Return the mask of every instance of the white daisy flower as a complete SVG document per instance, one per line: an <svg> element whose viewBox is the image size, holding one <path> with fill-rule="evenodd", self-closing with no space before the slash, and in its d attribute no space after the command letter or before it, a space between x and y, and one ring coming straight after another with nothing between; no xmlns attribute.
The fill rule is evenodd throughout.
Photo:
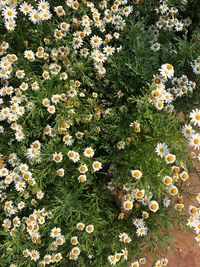
<svg viewBox="0 0 200 267"><path fill-rule="evenodd" d="M88 168L86 164L82 164L79 168L79 172L83 174L87 172L88 170Z"/></svg>
<svg viewBox="0 0 200 267"><path fill-rule="evenodd" d="M17 182L15 185L16 190L22 192L23 192L26 186L25 182Z"/></svg>
<svg viewBox="0 0 200 267"><path fill-rule="evenodd" d="M114 255L109 255L108 258L109 263L112 265L116 265L117 261L118 263L116 256Z"/></svg>
<svg viewBox="0 0 200 267"><path fill-rule="evenodd" d="M50 7L49 3L47 1L43 0L39 1L40 2L36 5L38 5L38 9L41 10L48 10Z"/></svg>
<svg viewBox="0 0 200 267"><path fill-rule="evenodd" d="M102 163L98 161L94 161L92 165L93 170L96 171L100 171L98 170L102 169Z"/></svg>
<svg viewBox="0 0 200 267"><path fill-rule="evenodd" d="M137 228L136 233L138 237L147 235L148 229L148 228L144 226L141 226Z"/></svg>
<svg viewBox="0 0 200 267"><path fill-rule="evenodd" d="M56 151L53 155L53 159L56 163L60 163L63 159L63 156L61 152L57 153Z"/></svg>
<svg viewBox="0 0 200 267"><path fill-rule="evenodd" d="M48 106L47 110L50 114L54 114L56 111L55 106L53 105L49 105L51 106Z"/></svg>
<svg viewBox="0 0 200 267"><path fill-rule="evenodd" d="M142 219L135 218L137 219L135 219L131 222L138 228L138 227L142 227L146 225L145 224L143 217Z"/></svg>
<svg viewBox="0 0 200 267"><path fill-rule="evenodd" d="M71 253L76 256L77 256L81 253L80 249L76 246L77 247L72 248Z"/></svg>
<svg viewBox="0 0 200 267"><path fill-rule="evenodd" d="M103 42L101 37L94 35L90 40L91 46L94 48L99 48L102 43Z"/></svg>
<svg viewBox="0 0 200 267"><path fill-rule="evenodd" d="M189 216L191 217L187 219L187 226L191 227L190 228L195 226L196 222L196 218L193 216Z"/></svg>
<svg viewBox="0 0 200 267"><path fill-rule="evenodd" d="M168 154L169 154L169 150L166 144L164 143L159 143L156 148L155 150L157 154L161 157L163 157Z"/></svg>
<svg viewBox="0 0 200 267"><path fill-rule="evenodd" d="M30 254L31 260L32 260L36 262L40 257L40 255L38 251L36 250L32 250L31 252L30 250Z"/></svg>
<svg viewBox="0 0 200 267"><path fill-rule="evenodd" d="M163 64L161 67L161 69L159 69L161 75L165 78L172 78L174 75L174 69L172 65L167 63L168 64Z"/></svg>
<svg viewBox="0 0 200 267"><path fill-rule="evenodd" d="M85 149L83 153L85 157L88 157L89 158L94 156L94 150L90 147L89 147Z"/></svg>
<svg viewBox="0 0 200 267"><path fill-rule="evenodd" d="M25 77L25 73L24 70L17 70L15 74L15 76L19 79L23 79Z"/></svg>
<svg viewBox="0 0 200 267"><path fill-rule="evenodd" d="M37 10L33 10L29 13L29 17L31 21L35 24L40 22L41 20L41 15Z"/></svg>
<svg viewBox="0 0 200 267"><path fill-rule="evenodd" d="M159 205L157 201L152 200L152 201L149 202L148 206L151 211L156 212L159 210Z"/></svg>
<svg viewBox="0 0 200 267"><path fill-rule="evenodd" d="M128 211L128 210L132 210L133 206L133 202L132 201L126 200L125 202L124 200L123 207L124 209Z"/></svg>
<svg viewBox="0 0 200 267"><path fill-rule="evenodd" d="M50 235L52 238L56 238L60 236L61 236L61 229L56 227L54 227L51 231Z"/></svg>
<svg viewBox="0 0 200 267"><path fill-rule="evenodd" d="M196 75L199 75L200 73L200 65L198 64L194 64L192 65L193 71Z"/></svg>
<svg viewBox="0 0 200 267"><path fill-rule="evenodd" d="M27 2L23 2L20 6L19 10L25 15L26 15L33 11L33 7L29 4Z"/></svg>
<svg viewBox="0 0 200 267"><path fill-rule="evenodd" d="M194 134L192 134L190 140L189 145L194 147L194 149L199 149L200 147L200 134L198 133Z"/></svg>
<svg viewBox="0 0 200 267"><path fill-rule="evenodd" d="M31 61L35 60L35 56L33 51L31 50L25 50L24 55L25 58Z"/></svg>
<svg viewBox="0 0 200 267"><path fill-rule="evenodd" d="M91 224L87 226L86 227L85 229L87 233L92 233L94 230L94 228L93 224Z"/></svg>
<svg viewBox="0 0 200 267"><path fill-rule="evenodd" d="M0 169L0 177L4 177L8 175L9 173L8 169L4 167Z"/></svg>
<svg viewBox="0 0 200 267"><path fill-rule="evenodd" d="M191 125L187 125L187 123L182 129L183 134L185 138L190 138L191 136L191 134L192 136L195 132Z"/></svg>
<svg viewBox="0 0 200 267"><path fill-rule="evenodd" d="M77 227L78 230L83 231L85 227L85 224L83 223L77 223L76 227Z"/></svg>
<svg viewBox="0 0 200 267"><path fill-rule="evenodd" d="M6 6L6 7L2 9L2 14L4 18L4 19L8 20L12 20L17 17L17 13L16 9L8 6Z"/></svg>
<svg viewBox="0 0 200 267"><path fill-rule="evenodd" d="M165 160L167 164L171 164L175 162L176 158L176 156L170 153L166 155L165 156Z"/></svg>
<svg viewBox="0 0 200 267"><path fill-rule="evenodd" d="M130 266L131 267L140 267L140 265L138 261L135 261L131 263Z"/></svg>
<svg viewBox="0 0 200 267"><path fill-rule="evenodd" d="M171 185L169 188L169 191L170 195L174 196L178 194L178 189L175 185Z"/></svg>
<svg viewBox="0 0 200 267"><path fill-rule="evenodd" d="M200 220L197 220L196 225L195 223L194 230L195 230L197 235L200 233Z"/></svg>
<svg viewBox="0 0 200 267"><path fill-rule="evenodd" d="M87 179L86 175L82 174L83 175L79 175L78 179L79 183L83 183L87 181Z"/></svg>
<svg viewBox="0 0 200 267"><path fill-rule="evenodd" d="M61 168L56 171L56 172L59 177L63 177L65 173L64 169L62 168Z"/></svg>
<svg viewBox="0 0 200 267"><path fill-rule="evenodd" d="M56 241L56 244L60 246L64 244L65 242L65 237L62 235L61 235L57 237L55 243Z"/></svg>
<svg viewBox="0 0 200 267"><path fill-rule="evenodd" d="M191 122L195 125L200 126L200 109L196 109L192 111L189 116L190 116L191 120Z"/></svg>
<svg viewBox="0 0 200 267"><path fill-rule="evenodd" d="M137 180L139 180L142 176L142 172L138 170L131 170L131 176Z"/></svg>
<svg viewBox="0 0 200 267"><path fill-rule="evenodd" d="M115 48L107 45L107 47L106 45L103 49L103 52L107 55L105 56L110 56L111 55L115 52Z"/></svg>

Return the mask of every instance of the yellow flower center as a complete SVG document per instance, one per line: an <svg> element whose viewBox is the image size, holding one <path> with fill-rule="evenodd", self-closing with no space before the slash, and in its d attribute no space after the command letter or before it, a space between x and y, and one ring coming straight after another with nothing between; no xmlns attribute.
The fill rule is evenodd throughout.
<svg viewBox="0 0 200 267"><path fill-rule="evenodd" d="M192 208L191 211L192 214L196 214L197 210L194 208Z"/></svg>
<svg viewBox="0 0 200 267"><path fill-rule="evenodd" d="M140 172L139 171L135 171L134 174L135 177L139 177L140 176Z"/></svg>
<svg viewBox="0 0 200 267"><path fill-rule="evenodd" d="M193 141L195 145L199 144L199 139L194 139Z"/></svg>
<svg viewBox="0 0 200 267"><path fill-rule="evenodd" d="M151 207L152 210L156 210L157 209L157 205L156 204L152 204Z"/></svg>
<svg viewBox="0 0 200 267"><path fill-rule="evenodd" d="M196 120L200 121L200 114L197 114L195 117Z"/></svg>
<svg viewBox="0 0 200 267"><path fill-rule="evenodd" d="M176 194L177 193L177 189L175 188L174 187L171 191L172 194Z"/></svg>
<svg viewBox="0 0 200 267"><path fill-rule="evenodd" d="M167 177L165 180L166 185L167 184L171 183L171 181L170 177Z"/></svg>
<svg viewBox="0 0 200 267"><path fill-rule="evenodd" d="M142 192L138 192L137 195L140 199L143 195L143 193Z"/></svg>
<svg viewBox="0 0 200 267"><path fill-rule="evenodd" d="M167 67L168 70L172 70L173 68L174 67L170 64L168 64Z"/></svg>
<svg viewBox="0 0 200 267"><path fill-rule="evenodd" d="M184 179L188 179L188 175L189 174L185 173L183 174L182 175L183 180Z"/></svg>
<svg viewBox="0 0 200 267"><path fill-rule="evenodd" d="M130 203L126 203L125 206L126 209L129 210L132 208L132 204Z"/></svg>
<svg viewBox="0 0 200 267"><path fill-rule="evenodd" d="M170 154L167 158L167 159L169 162L173 161L174 157L171 155Z"/></svg>
<svg viewBox="0 0 200 267"><path fill-rule="evenodd" d="M95 163L94 166L95 168L99 168L100 166L100 164L99 163Z"/></svg>
<svg viewBox="0 0 200 267"><path fill-rule="evenodd" d="M35 20L39 19L39 15L38 14L34 14L34 19L37 19Z"/></svg>
<svg viewBox="0 0 200 267"><path fill-rule="evenodd" d="M12 16L13 15L12 11L8 11L7 14L8 16Z"/></svg>

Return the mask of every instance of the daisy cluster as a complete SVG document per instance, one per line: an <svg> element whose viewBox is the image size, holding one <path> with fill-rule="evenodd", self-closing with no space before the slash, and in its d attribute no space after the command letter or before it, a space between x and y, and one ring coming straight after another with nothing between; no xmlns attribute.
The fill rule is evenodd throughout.
<svg viewBox="0 0 200 267"><path fill-rule="evenodd" d="M68 80L68 74L66 70L66 64L68 57L73 56L72 49L77 57L77 53L84 58L90 57L94 62L94 66L97 70L99 75L105 74L106 70L103 66L104 61L116 51L121 50L115 47L115 42L120 36L119 31L123 30L126 24L124 19L132 12L132 6L128 6L126 1L116 1L109 7L107 1L100 1L98 10L91 2L84 3L91 14L91 18L85 15L80 18L74 16L69 24L65 22L67 13L67 9L78 10L80 4L76 1L66 1L66 6L60 6L54 7L54 11L58 17L59 23L59 27L54 30L54 36L61 45L57 48L51 47L52 43L48 38L43 39L45 46L39 46L36 51L29 49L24 50L24 58L33 64L40 61L43 65L41 69L41 81L36 80L30 73L26 73L24 69L18 66L18 55L6 53L9 47L9 43L3 42L0 47L0 54L2 57L0 63L0 78L4 81L4 86L0 91L1 96L0 101L1 106L0 113L0 121L7 121L12 129L15 133L15 139L20 142L25 139L23 128L17 121L23 116L26 110L34 109L35 104L27 99L27 94L31 88L33 92L43 90L43 83L58 78L62 81ZM56 106L62 105L67 102L71 116L75 113L73 108L69 108L75 105L80 105L75 101L78 95L84 99L85 93L80 90L81 83L78 81L70 80L64 87L65 91L46 97L42 100L42 104L50 114L56 114ZM48 12L50 7L47 1L39 1L38 6L38 11L34 10L31 5L24 2L20 4L18 0L14 5L13 1L4 1L1 8L7 10L8 14L17 13L16 9L19 5L19 9L24 12L25 15L32 14L31 17L38 17L38 23L40 20L40 12ZM15 88L8 83L11 78L18 80L18 86ZM52 126L48 125L44 130L44 134L51 136ZM66 37L73 36L72 44L66 47ZM106 28L111 24L114 27L110 33ZM64 140L71 139L70 135L66 135ZM0 132L4 133L4 127L1 125ZM100 35L95 34L97 29ZM29 45L28 40L24 46ZM73 27L78 28L75 32ZM12 7L6 6L10 3ZM72 28L70 35L68 31ZM92 49L87 49L89 45ZM87 43L86 47L82 46Z"/></svg>
<svg viewBox="0 0 200 267"><path fill-rule="evenodd" d="M136 228L136 234L138 237L147 235L148 227L146 227L146 224L144 220L148 219L150 215L149 212L153 212L154 213L158 211L159 209L159 203L156 201L152 199L152 194L151 192L147 192L146 193L144 189L135 188L134 186L130 186L126 183L123 187L123 193L121 193L119 197L121 202L121 211L119 214L118 219L123 220L126 216L131 214L133 209L138 208L141 204L145 207L147 207L148 211L144 210L142 212L142 219L136 218L131 221ZM140 180L142 176L142 172L138 170L131 170L131 174L132 178L136 181ZM108 189L112 190L112 194L114 194L116 189L116 186L114 182L110 182L108 185ZM123 243L131 242L130 237L129 239L127 235L124 234L119 236L125 238L121 238L120 241L125 240L125 242Z"/></svg>
<svg viewBox="0 0 200 267"><path fill-rule="evenodd" d="M49 214L50 215L43 207L42 209L34 210L32 214L31 214L27 217L24 218L25 225L27 234L28 234L29 238L34 244L39 245L42 243L41 238L40 227L46 222L46 218L49 218ZM39 193L40 200L41 199L44 197L44 194L41 190ZM35 202L34 200L33 203L36 207L37 203L36 200ZM35 260L37 260L36 258Z"/></svg>
<svg viewBox="0 0 200 267"><path fill-rule="evenodd" d="M196 235L195 238L195 239L199 244L200 246L200 208L196 206L191 205L189 208L189 212L190 216L187 221L187 225L194 230ZM196 197L196 199L199 205L200 203L200 192Z"/></svg>
<svg viewBox="0 0 200 267"><path fill-rule="evenodd" d="M117 252L113 255L109 255L108 258L108 262L111 264L109 265L113 265L113 266L120 262L122 260L123 260L127 261L128 257L128 250L125 248L124 250L123 248L121 252Z"/></svg>
<svg viewBox="0 0 200 267"><path fill-rule="evenodd" d="M146 258L141 258L137 260L134 260L134 261L130 263L130 267L139 267L146 264Z"/></svg>
<svg viewBox="0 0 200 267"><path fill-rule="evenodd" d="M200 56L198 58L197 56L197 60L196 58L192 63L191 61L191 64L193 71L196 75L200 75Z"/></svg>
<svg viewBox="0 0 200 267"><path fill-rule="evenodd" d="M190 26L192 22L190 18L180 19L178 18L180 17L178 8L175 7L170 5L168 0L161 0L159 5L155 10L156 12L159 16L158 20L155 25L150 26L150 30L153 34L153 39L151 42L151 50L154 51L159 51L161 46L158 40L160 35L161 31L168 31L183 32L187 32L187 28L190 27ZM187 4L187 1L186 1L182 3L183 5Z"/></svg>
<svg viewBox="0 0 200 267"><path fill-rule="evenodd" d="M128 251L126 247L124 248L123 248L121 252L117 252L113 255L109 255L108 258L109 263L114 266L122 260L128 261ZM127 245L132 242L132 241L128 234L127 234L123 232L119 234L119 241ZM146 258L140 258L139 260L133 261L131 262L129 266L134 267L138 267L142 265L146 264Z"/></svg>
<svg viewBox="0 0 200 267"><path fill-rule="evenodd" d="M59 263L62 259L63 258L61 253L60 252L56 253L55 251L56 251L58 247L65 243L65 238L62 234L61 236L61 230L62 229L55 227L51 230L50 235L54 240L50 246L50 250L55 252L52 253L54 254L48 254L44 255L43 259L39 262L39 266L43 266L48 265L52 263ZM25 249L22 253L25 259L26 258L30 258L30 260L35 262L39 260L40 258L40 254L38 250L33 250ZM44 224L44 221L43 222Z"/></svg>
<svg viewBox="0 0 200 267"><path fill-rule="evenodd" d="M181 97L188 93L192 93L195 88L196 88L196 83L189 80L187 76L185 75L180 76L182 77L174 77L174 68L171 64L165 63L167 64L163 64L159 70L161 74L154 75L153 82L151 85L151 93L149 101L159 110L165 109L168 112L172 112L174 108L173 103L176 99L177 97Z"/></svg>
<svg viewBox="0 0 200 267"><path fill-rule="evenodd" d="M168 265L168 260L165 258L161 258L163 259L156 260L156 261L153 266L154 267L164 267Z"/></svg>
<svg viewBox="0 0 200 267"><path fill-rule="evenodd" d="M123 219L126 213L132 211L132 209L140 203L145 206L148 206L149 211L153 212L157 212L159 209L159 205L157 201L153 200L152 199L152 193L150 192L145 192L145 190L129 186L130 185L126 184L123 187L124 194L120 195L121 203L121 211L122 211L119 215L119 219ZM140 180L142 176L142 172L138 170L131 170L131 176L134 180L135 181ZM143 219L141 221L143 225L138 224L134 222L133 224L137 226L144 226L143 218L144 219L146 219L150 216L148 212L143 212L142 215ZM116 186L114 182L109 182L108 186L108 190L109 189L114 193ZM146 235L147 231L140 231L142 232L138 231L137 235L139 236Z"/></svg>
<svg viewBox="0 0 200 267"><path fill-rule="evenodd" d="M91 58L95 68L100 76L105 75L106 69L103 65L112 54L121 50L121 46L117 47L115 44L116 40L120 38L120 33L125 29L126 23L126 18L133 12L133 6L127 5L128 1L115 1L112 5L106 1L100 1L97 7L92 2L86 1L79 2L69 0L63 5L52 7L58 19L58 24L52 34L57 43L62 45L58 49L54 48L52 51L51 56L47 53L43 47L39 47L37 52L34 53L31 49L24 52L24 57L31 61L35 61L36 59L47 60L49 57L55 60L59 57L66 63L69 55L74 54L86 59ZM33 9L30 5L25 2L18 8L35 23L38 23L42 20L49 20L52 16L49 10L50 6L47 2L41 0L38 4L38 10ZM50 74L55 75L60 74L60 79L65 81L68 77L66 73L67 72L60 73L61 68L57 63L51 63L47 71L46 69L41 76L46 80L52 79ZM87 9L87 15L79 16L79 10L83 8ZM47 38L44 43L48 45L49 41ZM73 12L78 15L73 16ZM66 47L66 42L69 44Z"/></svg>
<svg viewBox="0 0 200 267"><path fill-rule="evenodd" d="M192 150L191 154L193 158L197 158L199 162L200 160L200 155L199 151L200 147L200 130L199 132L200 126L200 109L195 109L190 112L189 117L189 122L183 126L182 131L183 135L187 140L189 145L192 149ZM200 245L200 212L199 207L198 207L191 205L189 208L189 212L190 216L188 220L187 225L194 230L196 234L195 239ZM200 58L199 57L191 63L191 65L195 74L198 75L200 74L199 69ZM199 193L196 197L197 202L200 204L200 195Z"/></svg>
<svg viewBox="0 0 200 267"><path fill-rule="evenodd" d="M37 140L33 142L32 143L29 148L28 148L26 152L26 156L30 163L39 162L41 161L41 144L39 140Z"/></svg>
<svg viewBox="0 0 200 267"><path fill-rule="evenodd" d="M103 64L115 51L120 51L121 47L116 47L115 44L116 40L120 38L120 32L123 31L126 25L125 18L129 16L133 10L132 6L127 5L127 1L115 1L110 7L106 1L100 1L98 9L90 2L84 2L80 4L76 1L66 1L66 6L54 6L54 11L58 18L58 26L53 32L53 36L61 45L57 48L47 47L50 41L47 37L44 41L46 46L44 47L38 47L36 52L29 49L24 51L24 57L31 62L37 61L39 60L44 61L44 68L41 75L44 80L51 80L52 76L54 77L58 75L60 80L67 80L68 76L67 72L62 70L63 65L74 52L77 57L77 54L86 59L90 58L94 61L94 66L100 76L105 74L106 70ZM5 1L2 5L3 13L8 13L6 19L9 19L9 25L11 25L11 21L16 27L14 19L17 14L17 7L35 23L39 23L42 19L40 18L46 13L45 20L51 19L51 15L49 10L50 6L48 2L44 1L39 1L38 5L38 10L34 9L31 5L25 2L19 4L18 1L12 1L12 7L9 6L10 1ZM17 56L8 54L7 56L2 58L0 77L6 80L11 77L12 67L12 63L18 60ZM15 75L18 79L23 80L20 90L26 91L29 85L26 80L31 77L27 77L23 69L17 69ZM77 11L82 6L88 10L88 14L81 17L74 17L67 14L70 12ZM55 113L55 106L48 104L48 100L44 100L44 104L51 114ZM61 96L55 95L52 100L55 103L66 100L66 97L62 94ZM36 91L40 89L40 84L36 81L31 84L31 89ZM1 47L2 54L4 54L9 46L9 44L3 43ZM73 85L73 89L69 88L69 93L68 97L73 97L76 93ZM46 63L51 60L55 61L47 66ZM58 64L58 60L62 60L62 64ZM66 17L71 23L66 23ZM69 45L66 46L66 40ZM73 39L69 39L72 35ZM7 17L10 13L10 18ZM97 36L97 31L99 32Z"/></svg>
<svg viewBox="0 0 200 267"><path fill-rule="evenodd" d="M77 246L79 243L78 236L72 236L70 240L71 245L73 245L73 247L69 253L68 256L70 260L74 260L74 261L78 260L78 256L80 255L81 251L79 247ZM79 231L84 232L86 232L88 234L92 234L94 231L94 226L93 224L85 225L84 223L80 222L78 223L77 223L76 227ZM92 255L87 256L90 258L92 258Z"/></svg>
<svg viewBox="0 0 200 267"><path fill-rule="evenodd" d="M189 18L183 19L185 20L178 19L179 15L179 10L175 7L173 7L169 6L169 1L163 0L161 1L160 2L160 6L155 9L156 13L160 15L160 16L156 24L156 27L160 30L170 31L174 30L178 32L183 30L191 25L191 19Z"/></svg>
<svg viewBox="0 0 200 267"><path fill-rule="evenodd" d="M37 184L37 179L33 177L33 174L30 167L25 163L14 153L11 153L7 159L3 156L1 158L1 165L0 170L1 184L0 195L5 217L2 224L4 231L14 237L19 229L23 226L26 230L26 234L27 238L32 240L33 243L40 244L41 240L39 231L40 227L45 221L45 217L48 217L48 213L46 212L44 208L40 209L35 209L39 201L44 198L44 193ZM28 211L30 215L27 217L24 216L24 210Z"/></svg>
<svg viewBox="0 0 200 267"><path fill-rule="evenodd" d="M87 181L87 178L86 173L87 173L89 169L87 164L83 163L78 167L79 174L78 179L79 183L83 183ZM67 154L68 158L73 162L76 163L80 161L81 160L80 155L79 153L72 150L69 150ZM98 161L93 161L91 165L91 168L92 172L96 172L102 169L102 163ZM90 147L88 147L84 150L83 155L86 158L92 158L94 155L94 150ZM55 152L53 155L53 161L57 163L58 163L62 162L63 158L63 156L62 152ZM61 168L57 170L57 175L61 177L63 177L65 173L65 169ZM83 160L81 161L83 162Z"/></svg>
<svg viewBox="0 0 200 267"><path fill-rule="evenodd" d="M18 122L25 113L27 107L26 106L26 97L23 93L28 89L28 84L22 81L25 79L25 73L23 69L13 68L13 63L16 67L18 58L15 54L9 54L4 55L9 47L8 43L3 42L1 45L2 51L1 55L3 56L0 61L0 75L3 85L0 90L0 97L1 95L0 101L1 105L0 106L0 122L10 126L8 127L13 130L15 134L15 138L13 138L19 142L25 139L25 134L24 134L22 125ZM8 83L11 78L17 79L20 87L14 87ZM5 129L3 125L1 125L1 133L5 133ZM29 108L31 108L31 103L29 103Z"/></svg>
<svg viewBox="0 0 200 267"><path fill-rule="evenodd" d="M34 250L24 249L23 254L24 258L28 258L28 257L33 261L35 262L39 260L39 266L43 267L44 266L51 264L55 264L60 262L63 258L63 256L61 252L57 252L58 248L60 247L66 243L66 239L64 235L62 235L61 230L61 228L57 227L53 227L50 232L50 236L52 239L52 241L49 246L49 249L51 253L47 254L44 255L42 259L41 260L40 254L38 250ZM70 244L73 246L67 256L71 260L75 261L78 260L78 256L80 255L81 251L78 245L79 245L79 240L78 236L72 236L70 240ZM90 224L86 226L84 223L80 222L81 223L77 223L76 228L80 231L84 231L89 234L93 233L94 229L94 225ZM32 222L30 223L33 223L35 218L34 218L32 214L29 218ZM44 217L42 221L40 218L40 224L44 223ZM37 244L39 244L39 241L37 241ZM33 224L29 224L29 226L31 225Z"/></svg>
<svg viewBox="0 0 200 267"><path fill-rule="evenodd" d="M74 55L84 59L91 58L99 75L104 74L106 70L103 66L103 62L116 51L122 49L115 47L116 40L120 38L120 33L126 26L125 19L132 11L132 7L127 5L127 1L114 1L112 5L104 0L100 2L97 9L93 3L82 1L79 6L78 1L66 1L66 5L53 7L53 12L57 17L58 25L52 32L52 37L41 40L42 45L35 48L29 48L29 41L24 42L24 52L19 55L9 53L10 45L6 42L2 42L0 46L0 76L3 86L0 90L0 119L2 123L0 130L2 134L10 133L9 128L13 131L10 143L25 141L29 133L23 129L23 115L32 114L39 105L50 117L50 121L43 129L43 140L51 140L56 143L56 138L61 138L63 147L70 147L63 151L54 151L50 156L51 162L55 164L55 171L58 177L62 177L66 174L62 164L66 158L75 164L80 164L77 168L77 178L79 183L87 182L87 176L92 177L94 173L102 169L102 163L94 158L95 150L89 146L83 150L82 154L72 147L74 143L83 139L85 132L77 131L74 135L73 121L77 114L76 110L80 105L81 99L85 99L86 93L80 81L68 78L68 59ZM5 218L2 224L4 230L14 236L17 230L23 226L25 237L38 246L42 243L42 239L40 229L52 215L43 208L37 210L38 200L43 199L44 193L38 186L30 167L42 162L47 158L41 140L33 140L26 149L24 155L29 164L21 162L16 154L11 154L7 162L2 154L2 166L0 170L2 179L1 196L4 207ZM6 28L13 31L17 26L18 16L24 15L35 24L39 24L43 21L51 19L50 4L45 1L34 2L32 7L31 3L19 1L2 1L1 8ZM39 262L40 266L60 262L63 257L61 253L45 254L41 260L40 250L27 248L23 252L24 257L34 262ZM30 96L35 96L44 90L49 81L59 81L63 85L62 89L53 90L46 94L40 103L30 100ZM65 244L65 238L58 227L54 227L51 231L51 237L55 239L50 246L53 251L60 245ZM69 23L65 22L69 12L75 12L83 5L88 11L88 15L84 15L79 18L70 14ZM77 260L81 250L76 245L68 254L69 260ZM55 126L54 117L62 113L63 108L67 110L61 121ZM85 228L87 233L91 233L95 230L93 224L85 226L81 223L78 228ZM37 75L26 70L29 65L37 68ZM19 194L19 204L14 199L13 189ZM74 38L66 46L66 41L70 35ZM29 208L29 215L26 211L26 217L22 215L24 210ZM75 237L70 242L74 245L78 244ZM99 96L94 91L91 96L95 99ZM92 118L90 115L84 119L89 122Z"/></svg>
<svg viewBox="0 0 200 267"><path fill-rule="evenodd" d="M121 50L121 48L114 45L115 41L120 38L120 33L125 29L126 23L125 18L132 14L133 8L131 5L127 5L128 1L115 0L112 4L105 1L99 1L98 6L88 1L83 1L80 5L78 1L70 1L70 0L66 2L67 8L64 6L58 6L54 8L54 10L60 21L59 27L54 30L54 36L58 42L63 44L68 37L70 32L73 37L70 41L72 44L72 48L75 54L86 59L92 59L95 68L99 76L104 76L106 71L104 64L112 54ZM86 14L80 17L73 17L69 23L65 23L65 18L70 9L75 11L80 9L83 4L88 11L86 16Z"/></svg>
<svg viewBox="0 0 200 267"><path fill-rule="evenodd" d="M188 141L189 145L194 149L193 153L193 157L195 158L197 157L200 162L200 153L198 153L198 152L200 148L200 135L199 131L200 125L200 109L194 109L196 110L192 110L192 111L189 115L190 120L188 124L185 124L182 129L182 131L184 136ZM195 151L195 150L197 150L196 154Z"/></svg>
<svg viewBox="0 0 200 267"><path fill-rule="evenodd" d="M166 173L163 177L159 177L165 187L164 194L162 197L162 201L153 199L153 194L150 188L146 189L142 189L136 185L142 185L142 180L146 178L143 177L143 173L138 169L134 169L130 171L131 176L134 182L135 183L124 184L122 189L120 190L115 181L109 182L108 187L111 191L114 196L117 196L121 206L121 210L118 216L118 220L124 220L130 217L135 228L135 233L138 238L145 237L148 233L148 220L154 213L159 212L160 208L162 208L162 204L166 208L168 208L173 200L174 209L180 212L184 210L184 202L182 194L179 192L179 188L188 181L189 175L187 170L183 163L179 162L174 154L172 154L166 144L159 143L155 150L156 154L165 160L166 164L170 167L169 170L170 174ZM116 251L115 254L109 256L108 260L112 265L116 265L120 260L125 259L123 252ZM131 243L132 241L130 237L127 233L120 233L119 237L121 242L127 245ZM167 259L163 259L155 261L155 266L166 266L168 262ZM138 217L134 216L134 212L139 208L140 208L141 217L137 216ZM143 263L136 261L130 266L139 266ZM126 248L128 254L129 250Z"/></svg>
<svg viewBox="0 0 200 267"><path fill-rule="evenodd" d="M34 5L25 1L19 0L8 0L4 1L0 1L0 11L4 20L4 24L5 26L8 31L14 31L17 25L17 18L20 14L20 16L24 16L24 20L26 18L35 24L40 22L42 21L46 21L50 19L52 15L50 11L50 6L48 2L43 0L42 0L35 4L33 0Z"/></svg>
<svg viewBox="0 0 200 267"><path fill-rule="evenodd" d="M175 155L170 153L168 147L164 142L163 144L159 143L156 148L155 150L158 156L159 156L165 160L166 164L170 165L171 167L171 173L170 175L166 175L162 178L163 184L164 184L166 189L166 193L171 197L175 197L176 201L175 205L174 206L177 211L182 211L184 208L183 196L180 194L178 189L182 184L183 183L187 182L189 178L189 174L185 166L178 161L177 160ZM169 198L164 198L163 200L163 204L167 207L170 203L171 201L167 199Z"/></svg>

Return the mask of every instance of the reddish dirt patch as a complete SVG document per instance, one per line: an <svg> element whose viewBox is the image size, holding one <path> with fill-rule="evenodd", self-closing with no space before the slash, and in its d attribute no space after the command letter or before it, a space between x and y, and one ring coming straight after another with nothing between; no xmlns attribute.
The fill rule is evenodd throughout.
<svg viewBox="0 0 200 267"><path fill-rule="evenodd" d="M170 232L170 235L174 237L176 240L173 245L172 248L172 252L164 256L165 257L169 260L169 262L168 267L200 267L200 247L196 241L194 240L195 234L189 231L185 232L176 230ZM157 258L157 259L162 258L157 255L151 255L149 259L148 258L146 259L150 262ZM147 263L148 264L142 266L146 267L152 267L152 263Z"/></svg>
<svg viewBox="0 0 200 267"><path fill-rule="evenodd" d="M173 233L176 238L176 241L173 247L174 247L174 254L167 257L169 261L168 267L199 267L200 261L200 248L196 241L194 239L194 234L189 232L183 233L185 232L178 231L174 231Z"/></svg>

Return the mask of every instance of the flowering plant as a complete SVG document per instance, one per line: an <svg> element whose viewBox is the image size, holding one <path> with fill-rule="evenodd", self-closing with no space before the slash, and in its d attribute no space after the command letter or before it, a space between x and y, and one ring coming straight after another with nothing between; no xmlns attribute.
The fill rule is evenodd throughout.
<svg viewBox="0 0 200 267"><path fill-rule="evenodd" d="M187 216L184 198L190 191L190 182L191 158L186 152L186 138L194 149L200 149L200 136L198 130L200 123L200 112L195 100L199 93L199 76L200 72L198 18L195 12L195 1L130 1L126 0L104 1L67 0L59 1L38 1L2 0L0 4L2 38L0 48L0 184L1 266L82 266L127 266L136 267L144 265L149 260L144 253L157 251L160 247L167 248L170 242L169 229L173 227L186 227ZM199 208L190 205L189 211L191 216L187 224L195 229L197 234L195 238L199 243ZM187 113L191 109L190 120L185 126L177 117L178 111ZM152 263L156 267L167 266L168 260L163 256ZM193 16L188 17L188 9Z"/></svg>

